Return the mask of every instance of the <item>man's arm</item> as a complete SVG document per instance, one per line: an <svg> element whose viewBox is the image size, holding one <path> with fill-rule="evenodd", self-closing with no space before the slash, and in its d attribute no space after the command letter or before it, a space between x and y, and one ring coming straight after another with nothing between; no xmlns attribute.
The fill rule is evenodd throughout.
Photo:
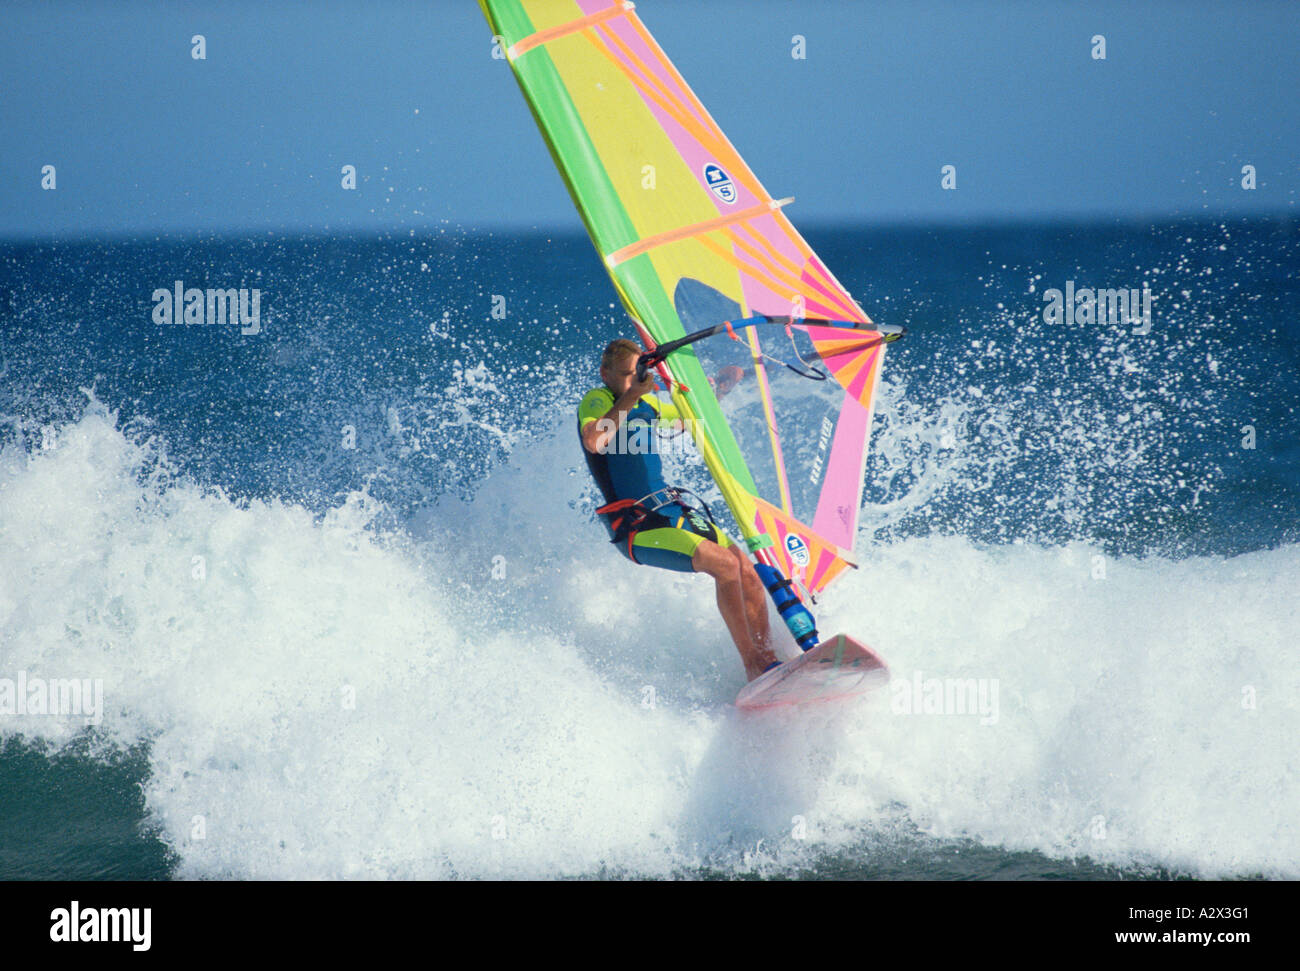
<svg viewBox="0 0 1300 971"><path fill-rule="evenodd" d="M603 451L616 434L619 427L626 419L628 413L636 407L642 396L651 392L655 386L655 380L653 374L647 374L646 382L633 382L627 391L616 399L612 407L598 418L588 418L584 420L581 432L582 445L587 451L595 454Z"/></svg>

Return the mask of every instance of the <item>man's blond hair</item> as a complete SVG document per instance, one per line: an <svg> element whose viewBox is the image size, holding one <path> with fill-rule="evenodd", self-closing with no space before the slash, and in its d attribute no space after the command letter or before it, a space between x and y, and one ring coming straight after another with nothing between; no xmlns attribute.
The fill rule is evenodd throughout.
<svg viewBox="0 0 1300 971"><path fill-rule="evenodd" d="M639 357L641 353L641 347L634 341L624 338L620 338L612 341L606 346L602 354L600 365L602 369L610 369L627 355L635 355Z"/></svg>

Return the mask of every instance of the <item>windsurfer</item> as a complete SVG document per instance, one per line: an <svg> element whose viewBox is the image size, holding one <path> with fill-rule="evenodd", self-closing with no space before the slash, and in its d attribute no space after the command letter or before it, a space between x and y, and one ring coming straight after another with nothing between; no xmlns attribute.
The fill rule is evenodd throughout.
<svg viewBox="0 0 1300 971"><path fill-rule="evenodd" d="M620 449L632 429L653 431L655 426L681 422L675 405L654 398L655 380L653 374L638 382L635 368L642 348L629 339L611 341L602 354L600 372L603 385L586 393L578 408L578 427L588 466L606 501L599 510L619 551L638 564L685 572L705 573L715 580L717 605L751 681L778 662L772 649L765 591L753 565L738 545L712 522L706 505L702 512L686 498L684 491L666 486L657 448ZM740 378L740 373L720 375L728 391Z"/></svg>

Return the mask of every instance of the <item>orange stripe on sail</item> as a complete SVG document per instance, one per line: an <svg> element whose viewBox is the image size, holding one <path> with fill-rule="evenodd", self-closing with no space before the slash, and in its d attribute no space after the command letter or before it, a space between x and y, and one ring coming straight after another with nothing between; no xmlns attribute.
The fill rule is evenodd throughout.
<svg viewBox="0 0 1300 971"><path fill-rule="evenodd" d="M883 341L883 334L863 329L858 335L851 337L839 337L826 339L815 338L814 343L823 358L833 357L860 350L866 350L876 346Z"/></svg>
<svg viewBox="0 0 1300 971"><path fill-rule="evenodd" d="M744 262L733 257L729 260L746 275L758 281L775 293L787 292L803 297L808 303L826 307L833 312L837 309L825 301L825 295L809 288L805 280L795 272L775 265L749 243L729 228L725 232L731 242L758 264Z"/></svg>
<svg viewBox="0 0 1300 971"><path fill-rule="evenodd" d="M637 74L628 64L613 51L604 31L587 30L584 34L602 54L614 64L640 92L644 99L655 104L717 158L725 162L729 168L750 176L738 179L758 198L765 200L771 198L754 179L715 124L705 124L690 114L690 106L677 94L662 88L656 79L654 88ZM683 91L690 92L674 69L672 72ZM658 52L661 61L670 69L672 65ZM630 56L639 61L630 51Z"/></svg>
<svg viewBox="0 0 1300 971"><path fill-rule="evenodd" d="M630 20L630 24L648 50L655 56L664 72L681 88L697 115L716 129L709 113L695 95L690 87L650 34L638 17L634 16Z"/></svg>
<svg viewBox="0 0 1300 971"><path fill-rule="evenodd" d="M745 185L758 198L769 198L768 194L711 117L679 72L646 29L638 17L632 16L628 20L644 44L655 56L666 73L672 77L699 117L707 120L707 133L703 138L690 127L685 125L705 147L711 150L733 178Z"/></svg>
<svg viewBox="0 0 1300 971"><path fill-rule="evenodd" d="M821 569L813 575L808 586L809 591L815 596L821 592L835 579L842 573L848 564L837 557L832 557L826 567Z"/></svg>
<svg viewBox="0 0 1300 971"><path fill-rule="evenodd" d="M776 249L766 235L753 225L744 227L758 244L762 246L772 260L783 264L802 281L804 272L809 272L820 280L814 281L822 287L815 291L817 301L833 308L842 319L867 322L863 314L843 291L831 281L826 279L815 264L811 263L812 251L805 246L799 248L805 260L802 267ZM774 215L774 222L779 226L785 221L784 214ZM804 295L813 296L809 291Z"/></svg>
<svg viewBox="0 0 1300 971"><path fill-rule="evenodd" d="M576 33L619 16L628 15L634 8L634 3L625 1L593 14L530 34L513 44L507 50L507 56L512 61L533 49L556 39Z"/></svg>
<svg viewBox="0 0 1300 971"><path fill-rule="evenodd" d="M876 356L870 352L882 346L886 341L884 335L876 334L868 336L864 333L863 338L855 341L833 340L814 340L813 342L819 356L838 374L843 375L850 367L855 375L863 361L872 359ZM847 386L849 378L842 377Z"/></svg>
<svg viewBox="0 0 1300 971"><path fill-rule="evenodd" d="M831 367L836 378L846 390L850 388L854 379L873 356L864 354L852 359L838 368ZM819 346L819 351L825 361L825 355Z"/></svg>
<svg viewBox="0 0 1300 971"><path fill-rule="evenodd" d="M800 274L800 268L798 263L786 256L776 249L766 235L759 231L758 227L752 224L742 227L750 236L752 242L761 246L766 252L773 263L779 263L785 265L788 270L796 274Z"/></svg>
<svg viewBox="0 0 1300 971"><path fill-rule="evenodd" d="M785 273L785 281L764 274L763 267L756 267L751 263L742 260L729 248L706 236L700 236L699 241L714 253L732 265L742 274L757 280L773 292L781 292L783 282L798 288L798 282ZM728 234L734 244L739 242Z"/></svg>
<svg viewBox="0 0 1300 971"><path fill-rule="evenodd" d="M707 114L700 115L691 104L665 86L656 73L613 31L603 27L599 32L607 47L612 45L618 48L631 63L635 65L639 73L644 76L646 82L654 86L664 98L674 103L681 109L695 114L693 121L698 126L708 129L709 121Z"/></svg>
<svg viewBox="0 0 1300 971"><path fill-rule="evenodd" d="M846 319L860 322L871 323L870 319L853 301L850 295L819 264L811 250L805 246L806 260L803 270L813 276L825 295L831 296L843 309ZM798 234L794 231L793 226L789 226L788 233L796 238Z"/></svg>
<svg viewBox="0 0 1300 971"><path fill-rule="evenodd" d="M697 236L758 215L764 214L792 201L792 198L762 203L738 212L674 229L645 238L621 248L610 254L606 259L607 265L612 268L654 248L670 243Z"/></svg>
<svg viewBox="0 0 1300 971"><path fill-rule="evenodd" d="M615 43L650 76L654 75L639 57L614 36L607 39L608 31L599 31L603 43L596 42L596 31L584 33L606 57L626 75L648 101L652 101L717 158L739 182L760 199L771 198L712 119L681 76L634 14L628 20L648 50L652 52L665 72L674 80L680 93L668 92L655 77L656 92L629 67L608 45Z"/></svg>
<svg viewBox="0 0 1300 971"><path fill-rule="evenodd" d="M787 278L797 282L794 288L801 296L832 309L846 320L854 320L862 315L852 303L841 302L835 290L827 292L810 288L810 283L803 278L803 268L775 248L768 239L753 226L744 226L754 241L759 243L768 254L767 260L755 253L751 242L747 248L745 242L735 230L728 233L736 243L773 273L781 273L776 265L784 265ZM767 288L776 291L777 287Z"/></svg>
<svg viewBox="0 0 1300 971"><path fill-rule="evenodd" d="M871 363L864 374L860 373L854 382L857 387L849 387L849 391L865 408L869 406L874 394L875 384L881 369L877 366L884 349L868 357Z"/></svg>

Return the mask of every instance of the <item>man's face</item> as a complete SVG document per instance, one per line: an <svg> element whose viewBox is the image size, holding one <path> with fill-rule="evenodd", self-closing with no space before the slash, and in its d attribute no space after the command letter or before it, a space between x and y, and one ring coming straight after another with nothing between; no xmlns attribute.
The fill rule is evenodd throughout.
<svg viewBox="0 0 1300 971"><path fill-rule="evenodd" d="M602 379L610 389L617 396L624 394L635 381L636 367L638 356L628 353L620 357L609 367L602 367L600 372Z"/></svg>

